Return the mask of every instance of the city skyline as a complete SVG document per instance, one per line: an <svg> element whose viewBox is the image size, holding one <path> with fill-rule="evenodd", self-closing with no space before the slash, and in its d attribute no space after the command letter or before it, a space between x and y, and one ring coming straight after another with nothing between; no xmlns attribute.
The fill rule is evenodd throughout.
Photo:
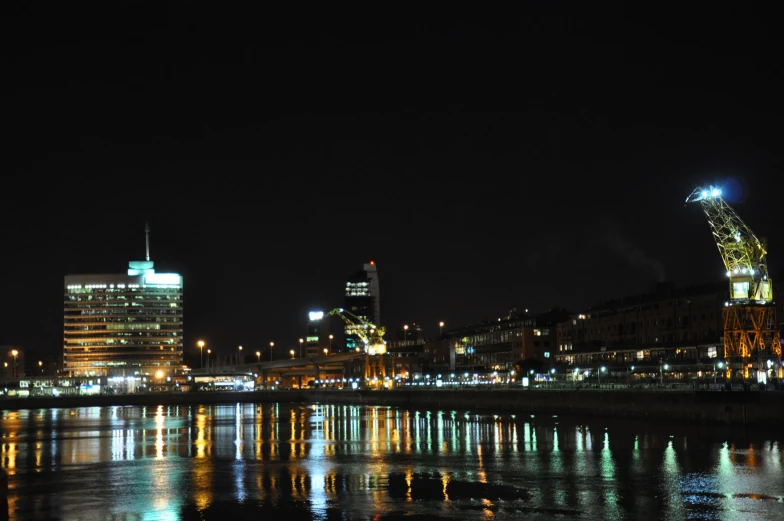
<svg viewBox="0 0 784 521"><path fill-rule="evenodd" d="M444 321L439 321L431 325L427 324L424 325L427 337L435 337L437 332L453 329L458 330L462 328L482 323L484 320L494 321L496 317L505 317L513 307L519 312L529 313L529 308L522 309L517 306L511 306L505 309L489 310L490 312L497 312L493 315L487 315L483 317L470 317L468 321L451 323L445 328L438 325ZM189 344L187 339L191 338L204 341L210 337L203 335L199 335L196 331L198 330L198 326L192 331L188 331L187 322L186 323L186 330L187 334L184 348L186 363L194 367L198 367L198 362L194 361L198 356L198 349L197 340L190 342L194 345ZM305 333L301 334L297 333L282 341L278 340L271 340L277 343L280 353L276 352L275 358L288 358L288 352L290 348L299 349L297 342ZM227 356L232 357L235 353L236 345L218 341L216 344L208 341L208 345L214 350L215 356ZM71 280L81 279L85 277L104 277L113 275L107 272L99 274L71 274L65 276L66 284ZM265 352L268 347L264 345L263 340L257 345L247 342L243 342L247 347L248 356L250 357L254 350L260 349ZM587 310L592 305L598 305L603 302L599 299L595 299L588 305L578 308L571 308L567 310L573 313ZM340 335L342 338L342 323L336 319L334 324L327 326L333 328L336 336ZM393 338L397 330L403 328L404 322L388 327L390 334L387 339ZM636 294L626 293L628 294L614 295L610 296L610 300L617 299L622 299L630 297L636 297ZM533 314L546 312L553 308L546 309L534 309L530 310ZM311 307L309 311L326 311L330 307L329 305L325 308ZM414 320L406 322L412 326L418 325L422 327L422 323ZM708 284L723 282L718 277L713 281L709 281ZM17 343L13 344L23 348L27 347L24 343ZM340 293L337 299L344 298L345 293ZM656 285L652 285L648 289L652 291L655 290ZM645 290L637 293L640 294L650 293ZM371 261L374 267L375 267L375 261ZM303 322L307 324L307 317ZM50 355L59 353L46 353ZM149 237L147 245L149 249ZM186 317L187 315L187 305L186 307ZM349 279L348 276L343 279ZM325 316L325 319L331 318ZM39 354L39 351L33 351Z"/></svg>
<svg viewBox="0 0 784 521"><path fill-rule="evenodd" d="M669 11L619 4L570 5L530 1L515 9L407 9L405 5L317 12L312 6L175 0L155 3L119 0L99 4L14 2L3 10L5 135L0 178L0 354L1 518L113 517L135 519L440 519L558 517L601 519L784 518L781 423L784 412L784 298L784 229L781 225L783 34L776 16L717 8Z"/></svg>
<svg viewBox="0 0 784 521"><path fill-rule="evenodd" d="M347 275L371 259L378 264L384 325L391 331L414 320L432 334L441 320L449 327L503 315L511 307L543 311L556 306L576 310L601 300L644 292L663 278L682 286L722 280L723 266L699 209L683 207L685 198L696 186L721 184L735 209L759 236L768 238L770 271L775 282L781 272L784 237L776 223L777 193L769 184L782 170L778 149L782 132L775 117L782 70L774 66L764 20L734 20L732 43L725 40L720 26L706 28L715 38L697 37L688 25L660 26L646 20L628 20L624 25L548 15L517 20L461 19L384 26L349 34L305 22L295 30L234 31L225 39L204 39L202 29L213 21L195 6L182 4L162 26L141 23L135 10L100 28L77 17L66 30L57 11L12 13L13 27L26 43L11 64L15 102L9 113L11 167L3 178L2 268L11 298L1 304L0 342L56 355L62 340L59 289L64 274L116 272L142 253L141 229L149 221L157 265L186 279L185 352L200 338L227 346L296 342L304 333L308 311L340 307ZM28 37L46 30L47 38Z"/></svg>

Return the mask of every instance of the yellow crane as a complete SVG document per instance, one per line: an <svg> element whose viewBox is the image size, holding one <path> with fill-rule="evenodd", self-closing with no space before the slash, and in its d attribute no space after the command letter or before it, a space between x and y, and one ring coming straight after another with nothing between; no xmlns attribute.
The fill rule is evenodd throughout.
<svg viewBox="0 0 784 521"><path fill-rule="evenodd" d="M725 303L724 316L724 356L731 360L739 359L744 377L748 377L751 357L756 354L758 365L758 379L774 369L772 358L776 358L776 375L781 371L781 349L780 336L773 299L773 283L768 274L766 246L742 220L723 198L721 189L715 186L697 187L686 199L686 203L699 203L707 219L714 239L724 263L729 284L729 300Z"/></svg>
<svg viewBox="0 0 784 521"><path fill-rule="evenodd" d="M340 317L348 326L348 333L357 335L364 345L364 352L369 355L382 355L386 353L386 343L383 339L385 332L385 328L377 326L341 308L337 308L330 311L327 315L334 315Z"/></svg>

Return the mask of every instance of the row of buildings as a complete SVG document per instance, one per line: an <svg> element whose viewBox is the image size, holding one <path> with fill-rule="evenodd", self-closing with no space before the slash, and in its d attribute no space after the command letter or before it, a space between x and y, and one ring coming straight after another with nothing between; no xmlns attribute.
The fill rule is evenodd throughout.
<svg viewBox="0 0 784 521"><path fill-rule="evenodd" d="M726 358L724 351L724 311L728 303L727 283L682 287L660 282L649 292L597 304L579 312L556 309L541 313L512 309L500 317L442 331L438 336L428 339L416 325L402 327L388 342L387 356L348 359L344 368L333 370L331 377L409 383L475 384L480 383L519 383L531 376L544 385L555 381L590 384L613 383L657 385L678 382L706 386L743 378L742 361ZM760 382L777 381L781 373L781 358L775 353L757 353L753 369L745 372ZM281 368L273 379L282 381L301 370L292 363L290 368ZM783 329L784 308L777 303L778 328ZM323 317L319 315L311 321L312 331L317 331ZM301 377L286 384L292 387L304 385Z"/></svg>
<svg viewBox="0 0 784 521"><path fill-rule="evenodd" d="M649 293L602 303L576 313L557 308L540 314L512 309L501 317L443 331L435 338L426 338L422 328L413 323L388 336L388 373L413 372L439 374L509 373L522 363L564 374L575 369L605 368L656 372L665 363L696 373L723 358L723 310L728 297L726 283L680 288L661 282ZM149 232L147 228L147 249L144 261L131 261L125 274L95 275L66 275L64 282L63 358L60 373L76 377L135 377L158 374L175 375L189 371L184 362L183 277L177 273L157 273L149 254ZM306 333L300 342L299 358L351 352L362 348L355 326L343 323L340 332L323 312L311 312ZM344 309L364 323L381 325L379 279L376 265L372 260L350 277L345 286ZM7 356L2 369L5 379L36 373L37 369L24 361L24 349L7 345ZM784 309L778 304L778 318L784 317ZM38 361L40 371L44 372L44 361Z"/></svg>

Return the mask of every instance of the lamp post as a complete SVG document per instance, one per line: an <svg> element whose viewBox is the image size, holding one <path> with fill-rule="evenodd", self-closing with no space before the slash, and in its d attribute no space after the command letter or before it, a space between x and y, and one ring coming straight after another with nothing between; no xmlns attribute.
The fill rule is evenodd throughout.
<svg viewBox="0 0 784 521"><path fill-rule="evenodd" d="M200 350L200 368L204 367L203 366L203 350L205 343L203 340L198 340L197 344Z"/></svg>
<svg viewBox="0 0 784 521"><path fill-rule="evenodd" d="M719 361L714 363L714 384L716 387L717 383L717 367L722 370L724 366L724 361Z"/></svg>
<svg viewBox="0 0 784 521"><path fill-rule="evenodd" d="M272 350L274 346L274 342L271 341L269 344L270 346L270 361L272 361Z"/></svg>
<svg viewBox="0 0 784 521"><path fill-rule="evenodd" d="M207 366L209 369L210 364L209 360L211 352L211 349L207 349Z"/></svg>
<svg viewBox="0 0 784 521"><path fill-rule="evenodd" d="M325 348L323 350L325 356L327 356L329 351L327 350L329 349Z"/></svg>
<svg viewBox="0 0 784 521"><path fill-rule="evenodd" d="M243 348L240 344L240 346L238 346L238 352L237 365L240 365L241 361L241 353Z"/></svg>
<svg viewBox="0 0 784 521"><path fill-rule="evenodd" d="M328 338L329 338L329 352L333 351L332 350L332 341L334 337L331 333Z"/></svg>
<svg viewBox="0 0 784 521"><path fill-rule="evenodd" d="M404 325L403 328L404 333L403 336L403 345L404 347L407 343L407 332L409 328L409 326L408 325Z"/></svg>
<svg viewBox="0 0 784 521"><path fill-rule="evenodd" d="M439 324L439 337L442 337L443 335L443 329L444 325L445 325L443 321L440 321Z"/></svg>
<svg viewBox="0 0 784 521"><path fill-rule="evenodd" d="M14 349L11 353L14 358L14 377L18 379L18 367L17 358L19 353L18 350Z"/></svg>
<svg viewBox="0 0 784 521"><path fill-rule="evenodd" d="M663 380L664 372L665 370L669 369L669 364L663 363L663 361L660 361L660 381L662 386L663 384Z"/></svg>
<svg viewBox="0 0 784 521"><path fill-rule="evenodd" d="M606 368L607 367L603 366L599 368L598 377L598 382L600 389L601 387L601 374L604 372L606 372Z"/></svg>
<svg viewBox="0 0 784 521"><path fill-rule="evenodd" d="M43 363L44 362L40 361L38 363L40 370L41 368L41 370L42 375L44 371L42 365L43 367Z"/></svg>
<svg viewBox="0 0 784 521"><path fill-rule="evenodd" d="M260 351L258 351L256 352L257 358L258 363L260 363L260 355L261 355Z"/></svg>
<svg viewBox="0 0 784 521"><path fill-rule="evenodd" d="M300 345L299 352L299 357L302 358L303 356L303 347L304 339L300 338L299 341L299 347Z"/></svg>
<svg viewBox="0 0 784 521"><path fill-rule="evenodd" d="M293 360L295 357L295 350L293 349L290 350L291 359Z"/></svg>

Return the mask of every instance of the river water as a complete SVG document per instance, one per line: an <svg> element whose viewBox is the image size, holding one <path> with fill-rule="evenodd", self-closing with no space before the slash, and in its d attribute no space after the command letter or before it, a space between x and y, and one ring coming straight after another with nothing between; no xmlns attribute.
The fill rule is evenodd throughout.
<svg viewBox="0 0 784 521"><path fill-rule="evenodd" d="M1 411L2 467L8 475L8 507L10 519L38 520L212 520L259 519L293 521L318 519L383 521L541 519L639 520L658 519L743 520L784 519L784 454L779 435L721 428L694 428L612 420L523 415L498 416L446 410L410 410L379 406L328 406L279 403L214 406L106 407Z"/></svg>

